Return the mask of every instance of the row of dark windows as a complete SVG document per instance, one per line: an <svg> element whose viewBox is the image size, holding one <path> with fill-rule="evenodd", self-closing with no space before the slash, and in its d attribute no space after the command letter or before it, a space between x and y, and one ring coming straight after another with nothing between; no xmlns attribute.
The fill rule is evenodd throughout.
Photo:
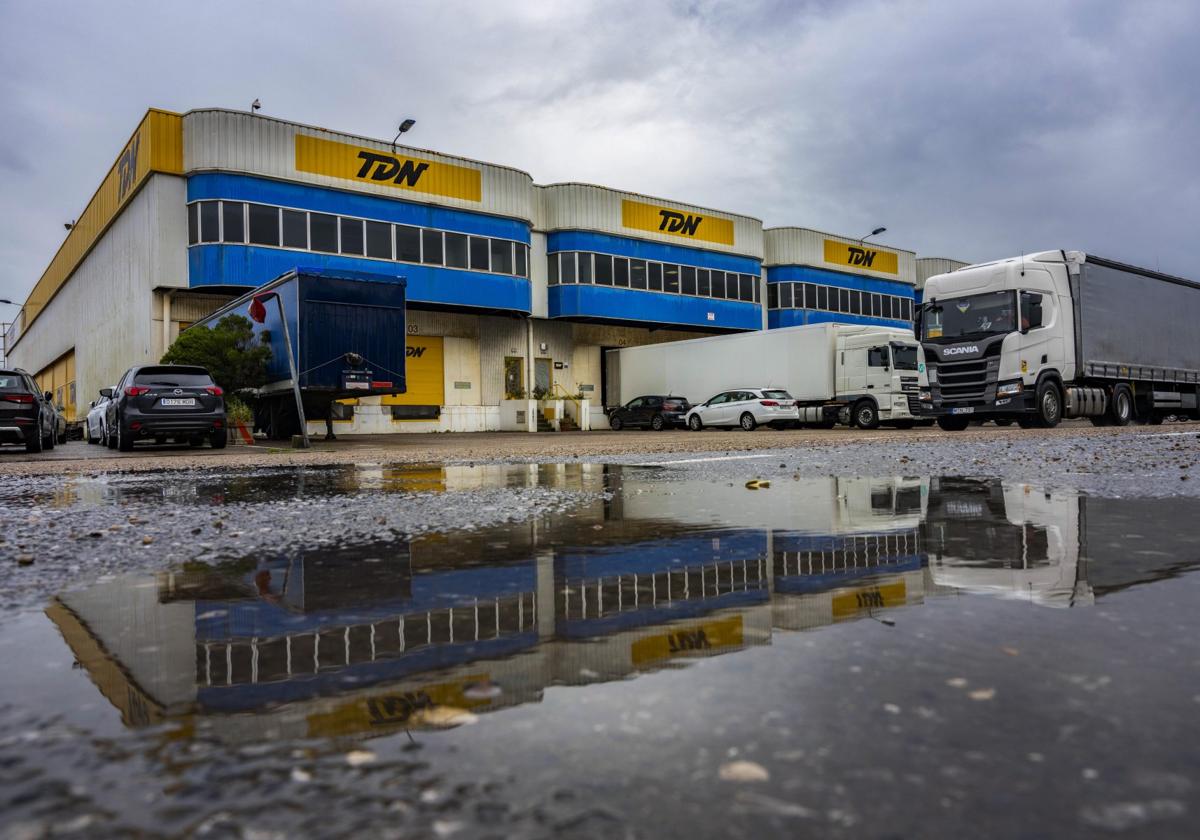
<svg viewBox="0 0 1200 840"><path fill-rule="evenodd" d="M913 301L910 297L869 292L811 283L792 282L768 283L768 309L805 309L897 320L911 321Z"/></svg>
<svg viewBox="0 0 1200 840"><path fill-rule="evenodd" d="M464 269L528 277L528 245L510 240L478 236L448 231L245 202L209 200L191 203L188 208L189 244L218 243L250 244Z"/></svg>
<svg viewBox="0 0 1200 840"><path fill-rule="evenodd" d="M720 299L760 303L758 275L737 273L586 252L562 252L548 255L548 285L589 284Z"/></svg>

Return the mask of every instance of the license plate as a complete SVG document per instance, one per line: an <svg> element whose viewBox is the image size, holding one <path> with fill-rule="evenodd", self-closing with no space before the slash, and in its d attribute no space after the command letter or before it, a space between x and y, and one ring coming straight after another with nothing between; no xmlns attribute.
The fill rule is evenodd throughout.
<svg viewBox="0 0 1200 840"><path fill-rule="evenodd" d="M951 414L957 415L968 414L973 414L975 410L974 407L959 407L951 409Z"/></svg>
<svg viewBox="0 0 1200 840"><path fill-rule="evenodd" d="M196 403L194 398L163 398L159 401L162 406L175 407L194 407Z"/></svg>

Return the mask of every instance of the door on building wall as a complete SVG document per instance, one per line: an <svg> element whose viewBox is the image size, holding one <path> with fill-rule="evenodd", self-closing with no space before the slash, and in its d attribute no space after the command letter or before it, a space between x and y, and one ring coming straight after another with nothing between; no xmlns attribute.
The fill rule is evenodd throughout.
<svg viewBox="0 0 1200 840"><path fill-rule="evenodd" d="M524 359L520 357L506 357L504 361L504 385L506 398L515 398L524 391Z"/></svg>
<svg viewBox="0 0 1200 840"><path fill-rule="evenodd" d="M600 372L601 378L601 405L606 408L620 405L619 369L616 351L620 348L606 346L602 346L600 350L601 354Z"/></svg>
<svg viewBox="0 0 1200 840"><path fill-rule="evenodd" d="M553 382L553 376L552 372L553 368L552 359L548 358L535 358L534 363L534 389L548 395L551 390Z"/></svg>

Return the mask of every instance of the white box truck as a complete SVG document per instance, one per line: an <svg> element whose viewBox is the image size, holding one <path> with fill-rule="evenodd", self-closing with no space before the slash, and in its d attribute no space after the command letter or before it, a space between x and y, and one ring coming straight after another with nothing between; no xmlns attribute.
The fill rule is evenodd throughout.
<svg viewBox="0 0 1200 840"><path fill-rule="evenodd" d="M902 329L829 323L710 337L609 351L606 363L610 393L619 394L620 406L644 395L676 395L698 404L730 388L785 388L797 401L801 423L830 427L837 422L872 429L883 423L908 428L921 419L922 397L928 398L926 374L913 331Z"/></svg>
<svg viewBox="0 0 1200 840"><path fill-rule="evenodd" d="M1200 283L1074 251L1054 250L977 265L927 279L924 304L917 311L917 330L923 345L937 423L947 430L962 430L973 420L993 419L1002 424L1017 421L1022 427L1054 427L1062 418L1088 417L1097 425L1125 425L1136 420L1159 424L1167 416L1200 419Z"/></svg>

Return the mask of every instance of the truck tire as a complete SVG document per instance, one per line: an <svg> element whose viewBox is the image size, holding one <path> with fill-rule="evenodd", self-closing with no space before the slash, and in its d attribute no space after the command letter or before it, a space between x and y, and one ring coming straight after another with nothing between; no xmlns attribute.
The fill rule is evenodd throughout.
<svg viewBox="0 0 1200 840"><path fill-rule="evenodd" d="M751 412L746 412L741 415L739 422L740 427L747 432L752 431L757 427L757 423Z"/></svg>
<svg viewBox="0 0 1200 840"><path fill-rule="evenodd" d="M688 418L688 426L690 430L696 432L701 431L703 427L703 423L701 419L698 415L694 414Z"/></svg>
<svg viewBox="0 0 1200 840"><path fill-rule="evenodd" d="M1110 418L1112 425L1120 427L1129 425L1135 418L1133 395L1131 389L1126 384L1118 384L1114 389L1113 396L1110 406Z"/></svg>
<svg viewBox="0 0 1200 840"><path fill-rule="evenodd" d="M945 431L962 431L966 429L970 422L966 417L960 416L939 416L936 421L938 426Z"/></svg>
<svg viewBox="0 0 1200 840"><path fill-rule="evenodd" d="M878 428L879 424L878 408L872 400L864 399L854 405L851 415L852 425L860 429L869 430Z"/></svg>
<svg viewBox="0 0 1200 840"><path fill-rule="evenodd" d="M660 415L655 415L651 420L650 426L653 431L660 431L664 430L666 426L664 418Z"/></svg>
<svg viewBox="0 0 1200 840"><path fill-rule="evenodd" d="M1038 425L1042 428L1055 428L1062 419L1062 396L1060 390L1052 380L1047 379L1038 384L1036 395L1036 406Z"/></svg>
<svg viewBox="0 0 1200 840"><path fill-rule="evenodd" d="M619 431L623 428L623 424L622 420L618 417L611 417L609 422L611 430L615 431Z"/></svg>

